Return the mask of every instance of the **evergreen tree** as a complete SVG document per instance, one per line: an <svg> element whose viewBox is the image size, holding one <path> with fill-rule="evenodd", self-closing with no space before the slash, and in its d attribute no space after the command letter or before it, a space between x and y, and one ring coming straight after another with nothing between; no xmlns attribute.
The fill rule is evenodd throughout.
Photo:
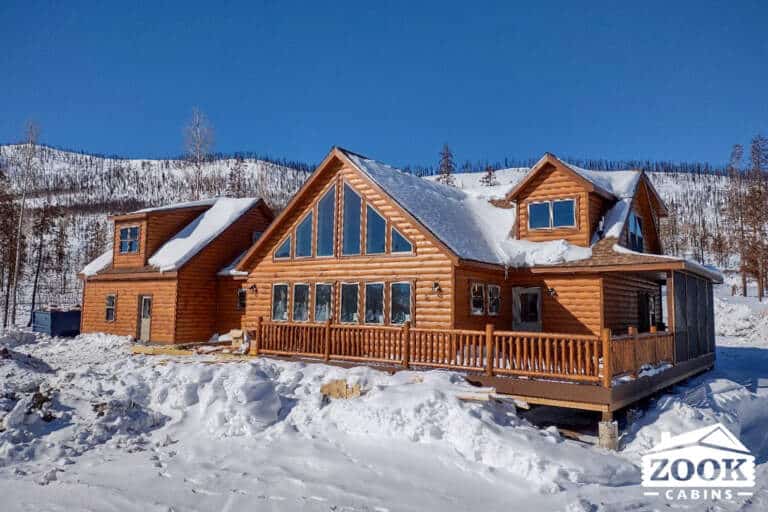
<svg viewBox="0 0 768 512"><path fill-rule="evenodd" d="M455 182L453 174L455 173L455 164L452 152L447 144L444 145L440 153L437 182L448 185L455 186Z"/></svg>
<svg viewBox="0 0 768 512"><path fill-rule="evenodd" d="M237 198L246 196L246 189L247 189L245 172L246 166L242 157L237 156L234 163L230 169L227 179L226 196Z"/></svg>
<svg viewBox="0 0 768 512"><path fill-rule="evenodd" d="M485 175L480 179L480 183L485 186L494 186L498 185L498 180L496 179L495 170L491 165L487 165L485 169Z"/></svg>

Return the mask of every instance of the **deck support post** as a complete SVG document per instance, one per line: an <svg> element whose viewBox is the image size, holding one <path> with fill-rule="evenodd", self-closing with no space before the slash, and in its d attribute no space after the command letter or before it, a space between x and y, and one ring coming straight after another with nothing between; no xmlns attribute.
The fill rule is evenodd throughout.
<svg viewBox="0 0 768 512"><path fill-rule="evenodd" d="M609 450L618 450L618 421L605 420L606 412L604 412L603 415L604 420L599 422L598 427L598 447ZM609 411L606 415L613 416Z"/></svg>
<svg viewBox="0 0 768 512"><path fill-rule="evenodd" d="M256 324L253 339L251 343L251 354L258 357L260 348L261 341L262 327L262 322L263 318L259 315L256 319Z"/></svg>
<svg viewBox="0 0 768 512"><path fill-rule="evenodd" d="M603 328L601 332L603 363L603 387L609 388L612 386L611 343L611 328Z"/></svg>
<svg viewBox="0 0 768 512"><path fill-rule="evenodd" d="M638 374L638 359L637 355L638 333L636 326L628 326L628 335L632 337L632 346L633 368L631 373L632 377L637 378Z"/></svg>
<svg viewBox="0 0 768 512"><path fill-rule="evenodd" d="M324 338L324 359L326 362L330 360L330 352L331 322L330 318L325 321Z"/></svg>
<svg viewBox="0 0 768 512"><path fill-rule="evenodd" d="M485 331L486 345L486 376L493 376L493 359L492 355L494 336L494 324L487 323Z"/></svg>
<svg viewBox="0 0 768 512"><path fill-rule="evenodd" d="M402 336L403 349L402 356L402 366L406 369L410 369L410 321L406 321L403 325Z"/></svg>

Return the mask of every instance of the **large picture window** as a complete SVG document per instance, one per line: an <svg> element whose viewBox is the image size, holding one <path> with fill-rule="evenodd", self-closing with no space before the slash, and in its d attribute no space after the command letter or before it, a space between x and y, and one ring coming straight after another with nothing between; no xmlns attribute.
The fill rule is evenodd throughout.
<svg viewBox="0 0 768 512"><path fill-rule="evenodd" d="M545 201L528 204L528 225L529 229L542 229L572 227L576 227L575 206L576 203L574 199L563 199L561 200Z"/></svg>
<svg viewBox="0 0 768 512"><path fill-rule="evenodd" d="M361 198L345 183L344 188L343 221L342 232L342 255L360 255L360 246Z"/></svg>
<svg viewBox="0 0 768 512"><path fill-rule="evenodd" d="M320 200L318 204L317 217L317 245L316 250L317 256L333 256L334 252L334 239L335 199L335 186L332 186Z"/></svg>
<svg viewBox="0 0 768 512"><path fill-rule="evenodd" d="M393 227L391 230L391 253L412 253L413 249L412 245L398 230Z"/></svg>
<svg viewBox="0 0 768 512"><path fill-rule="evenodd" d="M500 286L496 285L488 285L487 289L488 295L488 314L493 316L497 316L500 312L501 302L501 290Z"/></svg>
<svg viewBox="0 0 768 512"><path fill-rule="evenodd" d="M293 320L297 322L304 322L309 320L309 284L295 284L293 292Z"/></svg>
<svg viewBox="0 0 768 512"><path fill-rule="evenodd" d="M359 293L359 285L356 283L341 283L341 302L340 321L343 323L355 323L359 321L359 311L358 307Z"/></svg>
<svg viewBox="0 0 768 512"><path fill-rule="evenodd" d="M278 248L275 252L275 259L286 259L290 257L291 247L291 237L289 236Z"/></svg>
<svg viewBox="0 0 768 512"><path fill-rule="evenodd" d="M633 212L631 212L629 218L629 237L630 249L639 252L644 252L644 241L642 227L642 219Z"/></svg>
<svg viewBox="0 0 768 512"><path fill-rule="evenodd" d="M391 284L390 305L390 320L391 324L401 324L411 320L411 284L406 282Z"/></svg>
<svg viewBox="0 0 768 512"><path fill-rule="evenodd" d="M139 250L139 238L140 228L137 226L133 226L120 229L120 240L119 249L121 254L130 253L137 253Z"/></svg>
<svg viewBox="0 0 768 512"><path fill-rule="evenodd" d="M366 254L383 254L386 250L386 221L375 209L368 205L366 209Z"/></svg>
<svg viewBox="0 0 768 512"><path fill-rule="evenodd" d="M116 295L111 294L106 296L105 305L105 320L108 322L114 322L116 319Z"/></svg>
<svg viewBox="0 0 768 512"><path fill-rule="evenodd" d="M312 236L313 216L311 211L300 223L296 230L296 240L295 257L308 257L312 255Z"/></svg>
<svg viewBox="0 0 768 512"><path fill-rule="evenodd" d="M325 322L331 318L332 298L332 284L315 284L315 299L314 322Z"/></svg>
<svg viewBox="0 0 768 512"><path fill-rule="evenodd" d="M365 314L364 319L367 324L384 324L384 283L367 283L365 286Z"/></svg>
<svg viewBox="0 0 768 512"><path fill-rule="evenodd" d="M471 315L483 315L485 312L485 286L481 283L472 283L471 290Z"/></svg>
<svg viewBox="0 0 768 512"><path fill-rule="evenodd" d="M286 321L288 318L288 284L274 284L272 290L272 320L277 321Z"/></svg>

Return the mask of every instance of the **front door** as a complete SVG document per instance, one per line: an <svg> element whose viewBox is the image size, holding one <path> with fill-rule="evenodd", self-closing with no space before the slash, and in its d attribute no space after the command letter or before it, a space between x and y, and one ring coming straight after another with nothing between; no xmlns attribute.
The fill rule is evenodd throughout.
<svg viewBox="0 0 768 512"><path fill-rule="evenodd" d="M152 305L152 296L139 296L139 339L142 341L150 341Z"/></svg>
<svg viewBox="0 0 768 512"><path fill-rule="evenodd" d="M542 315L541 288L537 287L515 287L513 290L513 331L539 332L542 331Z"/></svg>

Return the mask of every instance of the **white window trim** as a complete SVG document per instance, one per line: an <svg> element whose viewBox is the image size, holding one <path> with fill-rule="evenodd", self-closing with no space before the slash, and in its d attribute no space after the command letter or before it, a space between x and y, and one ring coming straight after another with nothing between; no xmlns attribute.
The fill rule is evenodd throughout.
<svg viewBox="0 0 768 512"><path fill-rule="evenodd" d="M334 258L335 256L337 244L336 236L337 232L336 226L336 222L338 215L338 204L336 190L336 183L334 180L320 195L313 210L315 213L315 217L314 221L315 229L313 233L315 258L324 259ZM331 192L331 188L333 188L333 198L334 212L332 226L332 250L330 255L318 255L319 241L319 218L320 202Z"/></svg>
<svg viewBox="0 0 768 512"><path fill-rule="evenodd" d="M339 323L347 325L356 325L360 324L360 283L358 282L341 282L339 285ZM353 285L357 286L357 311L356 311L358 319L357 321L342 321L342 312L343 302L342 298L344 285Z"/></svg>
<svg viewBox="0 0 768 512"><path fill-rule="evenodd" d="M312 294L311 296L312 287L310 283L306 282L296 282L292 284L291 290L292 296L294 300L290 301L291 310L289 315L292 322L299 323L308 323L312 317L310 308L312 304ZM294 318L295 308L295 290L296 286L307 286L307 320L297 320Z"/></svg>
<svg viewBox="0 0 768 512"><path fill-rule="evenodd" d="M392 315L393 308L392 307L393 297L393 293L392 289L394 285L401 284L407 284L409 287L409 316L411 324L413 324L414 315L413 313L414 305L413 294L414 288L414 284L410 281L397 281L389 283L389 325L404 325L405 322L399 323L393 322Z"/></svg>
<svg viewBox="0 0 768 512"><path fill-rule="evenodd" d="M342 180L342 196L340 217L341 221L340 231L341 237L341 241L340 248L342 257L352 257L361 256L365 241L362 236L362 227L364 207L366 204L361 194L356 191L352 185L345 180ZM357 253L344 253L344 213L346 206L346 186L360 199L359 224L358 234L359 244L359 248Z"/></svg>
<svg viewBox="0 0 768 512"><path fill-rule="evenodd" d="M501 285L489 284L486 286L487 314L490 316L499 316L501 309ZM492 312L490 307L491 301L490 294L490 290L493 288L498 290L499 311L495 312Z"/></svg>
<svg viewBox="0 0 768 512"><path fill-rule="evenodd" d="M411 255L415 254L414 247L414 243L407 237L396 227L393 224L390 228L390 253L394 255ZM392 241L393 239L392 232L396 232L411 245L411 251L396 251L392 250L393 245Z"/></svg>
<svg viewBox="0 0 768 512"><path fill-rule="evenodd" d="M365 204L366 236L364 241L365 243L365 255L376 256L381 256L387 254L387 232L390 226L388 219L376 208L370 203L366 201ZM381 252L372 253L368 252L368 208L371 208L384 222L384 250Z"/></svg>
<svg viewBox="0 0 768 512"><path fill-rule="evenodd" d="M105 322L109 323L113 323L117 321L117 293L108 293L105 297ZM111 320L107 319L107 310L112 308L113 312L113 319ZM109 297L113 297L113 305L111 308L107 305L107 301Z"/></svg>
<svg viewBox="0 0 768 512"><path fill-rule="evenodd" d="M314 239L314 209L310 209L296 224L293 233L292 254L294 259L300 260L312 258L314 253L313 247ZM313 216L310 222L310 250L309 255L303 255L301 256L297 255L298 243L298 231L300 226L309 216Z"/></svg>
<svg viewBox="0 0 768 512"><path fill-rule="evenodd" d="M284 261L291 260L291 256L293 251L293 233L289 233L288 236L280 240L280 243L278 244L273 252L273 260ZM291 240L289 249L288 256L277 256L277 253L284 244L289 239Z"/></svg>
<svg viewBox="0 0 768 512"><path fill-rule="evenodd" d="M290 292L291 294L291 287L290 283L284 282L278 283L272 283L270 302L270 317L271 321L278 322L288 322L291 315L287 313L289 313L289 309L292 306ZM286 286L287 291L286 298L286 319L274 319L274 305L275 295L274 291L276 286Z"/></svg>
<svg viewBox="0 0 768 512"><path fill-rule="evenodd" d="M142 234L141 225L129 225L127 226L122 226L118 228L118 250L119 254L123 255L138 254L141 252L141 236ZM135 251L122 251L122 241L123 243L122 234L122 230L129 230L134 228L138 229L137 230L137 234L136 241L137 247ZM129 239L126 241L130 241L133 239Z"/></svg>
<svg viewBox="0 0 768 512"><path fill-rule="evenodd" d="M363 299L363 308L362 323L365 325L384 325L386 322L386 283L382 281L375 281L371 282L364 282ZM382 294L382 322L367 322L365 318L366 308L367 304L367 285L376 285L381 284Z"/></svg>
<svg viewBox="0 0 768 512"><path fill-rule="evenodd" d="M333 318L334 305L333 296L333 282L315 282L313 287L312 308L313 306L311 318L314 323L318 323L316 318L317 306L317 287L325 285L330 286L331 290L330 296L329 313L329 319L332 320ZM325 320L322 320L318 322L325 322Z"/></svg>
<svg viewBox="0 0 768 512"><path fill-rule="evenodd" d="M565 197L556 199L537 201L532 201L527 203L528 221L528 231L534 231L554 230L563 229L574 229L578 228L577 213L578 199L574 197ZM573 209L573 225L554 226L554 202L572 201L574 206ZM548 205L549 218L549 227L531 227L531 205L546 204Z"/></svg>
<svg viewBox="0 0 768 512"><path fill-rule="evenodd" d="M484 316L487 311L487 306L486 302L487 298L486 288L484 284L479 282L471 282L470 287L470 316ZM473 298L473 289L476 285L481 288L483 295L483 307L481 312L475 312L472 304Z"/></svg>

